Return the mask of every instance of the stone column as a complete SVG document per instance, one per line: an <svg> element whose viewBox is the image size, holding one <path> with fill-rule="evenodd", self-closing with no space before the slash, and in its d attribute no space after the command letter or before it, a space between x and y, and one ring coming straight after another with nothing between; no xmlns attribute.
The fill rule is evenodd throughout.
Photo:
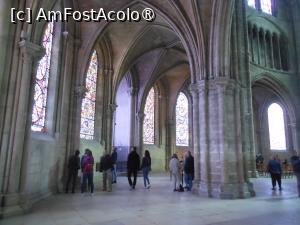
<svg viewBox="0 0 300 225"><path fill-rule="evenodd" d="M130 89L131 103L130 120L130 139L129 146L134 146L135 142L136 130L136 113L137 95L138 91L137 88L131 87Z"/></svg>
<svg viewBox="0 0 300 225"><path fill-rule="evenodd" d="M248 38L248 46L251 46L247 49L249 50L248 55L251 56L251 60L249 56L249 60L253 61L253 46L252 42L253 38L252 30L253 32L252 24L250 23L248 23L248 36L247 34Z"/></svg>
<svg viewBox="0 0 300 225"><path fill-rule="evenodd" d="M258 62L257 62L259 66L261 63L261 59L260 58L261 54L260 43L260 32L258 28L257 30L257 49L258 53L257 51L258 58Z"/></svg>
<svg viewBox="0 0 300 225"><path fill-rule="evenodd" d="M108 107L107 112L106 110L107 116L107 133L106 144L107 144L105 149L105 153L109 153L110 155L112 148L112 139L114 135L113 134L114 115L114 114L116 110L117 106L116 104L109 104Z"/></svg>
<svg viewBox="0 0 300 225"><path fill-rule="evenodd" d="M170 160L173 153L175 153L176 143L176 125L174 119L170 118L168 118L166 122L166 154L166 169L168 169L169 164L169 160ZM170 117L170 115L167 116ZM175 140L174 138L175 136Z"/></svg>
<svg viewBox="0 0 300 225"><path fill-rule="evenodd" d="M138 128L137 141L138 145L137 147L137 151L140 156L142 156L143 144L143 125L145 114L142 112L138 112L137 114Z"/></svg>
<svg viewBox="0 0 300 225"><path fill-rule="evenodd" d="M17 83L14 92L12 121L10 129L10 137L8 149L8 154L5 171L6 171L3 187L3 195L1 200L2 210L0 216L5 216L10 214L22 212L24 210L20 207L25 200L21 200L20 191L22 176L22 171L26 168L22 159L26 156L26 140L30 131L31 123L30 119L32 115L28 115L29 109L32 106L27 104L30 102L30 91L32 86L31 81L38 61L45 53L44 49L40 46L30 42L25 39L19 42L19 45L21 56L18 67L19 67L19 71L17 75Z"/></svg>
<svg viewBox="0 0 300 225"><path fill-rule="evenodd" d="M276 35L276 42L278 50L278 62L279 70L282 70L282 61L281 54L280 43L280 39L279 35Z"/></svg>
<svg viewBox="0 0 300 225"><path fill-rule="evenodd" d="M265 67L267 67L267 46L266 37L266 33L263 29L263 34L264 48L265 63Z"/></svg>
<svg viewBox="0 0 300 225"><path fill-rule="evenodd" d="M236 81L225 78L219 78L212 82L212 90L214 95L216 95L209 100L215 102L213 107L209 109L217 111L217 116L214 120L210 119L210 140L213 144L210 146L211 162L211 168L213 168L211 172L213 193L211 194L227 199L243 198L252 197L247 183L244 178L244 163L242 147L242 140L240 104L240 99L239 86Z"/></svg>
<svg viewBox="0 0 300 225"><path fill-rule="evenodd" d="M199 125L200 127L199 118L199 90L200 88L198 84L191 84L190 87L190 91L192 95L192 103L193 101L192 108L193 113L192 111L193 119L192 117L193 131L193 143L194 163L194 179L193 192L199 192L200 182L201 173L200 168L200 134L200 130Z"/></svg>
<svg viewBox="0 0 300 225"><path fill-rule="evenodd" d="M273 41L273 36L270 32L270 44L271 58L271 68L275 68L274 58L274 54Z"/></svg>
<svg viewBox="0 0 300 225"><path fill-rule="evenodd" d="M291 130L290 128L292 135L292 139L293 151L296 151L293 153L300 154L300 152L298 151L300 151L298 143L297 132L297 124L295 123L291 123L290 126Z"/></svg>

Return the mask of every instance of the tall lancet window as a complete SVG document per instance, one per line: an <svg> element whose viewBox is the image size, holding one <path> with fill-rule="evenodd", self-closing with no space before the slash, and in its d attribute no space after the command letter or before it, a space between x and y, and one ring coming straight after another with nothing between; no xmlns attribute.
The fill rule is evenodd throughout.
<svg viewBox="0 0 300 225"><path fill-rule="evenodd" d="M278 104L274 103L269 106L268 111L268 119L269 129L270 149L273 150L285 150L287 149L286 144L285 123L284 119L284 115L282 107Z"/></svg>
<svg viewBox="0 0 300 225"><path fill-rule="evenodd" d="M51 57L52 53L53 37L53 32L54 26L53 22L49 22L46 26L43 34L42 41L42 45L45 49L45 54L39 62L35 78L34 92L34 96L32 114L32 119L31 130L39 132L46 132L46 119L48 91L48 87L50 71Z"/></svg>
<svg viewBox="0 0 300 225"><path fill-rule="evenodd" d="M188 118L189 120L188 111L189 113L188 106L188 100L185 94L181 92L180 93L177 99L176 108L176 145L179 146L188 146L189 144L189 127Z"/></svg>
<svg viewBox="0 0 300 225"><path fill-rule="evenodd" d="M149 92L147 97L145 106L144 110L145 118L144 116L143 133L143 140L144 144L154 144L155 120L154 122L155 114L155 93L154 88L151 88Z"/></svg>
<svg viewBox="0 0 300 225"><path fill-rule="evenodd" d="M256 8L256 0L247 0L248 4L248 6L255 8Z"/></svg>
<svg viewBox="0 0 300 225"><path fill-rule="evenodd" d="M85 87L86 87L86 92L85 96L82 101L81 112L81 119L80 138L87 139L94 139L94 134L95 114L96 96L97 88L98 66L98 59L96 51L94 51L90 59L89 66L87 71Z"/></svg>
<svg viewBox="0 0 300 225"><path fill-rule="evenodd" d="M261 0L261 10L266 13L272 15L272 0Z"/></svg>

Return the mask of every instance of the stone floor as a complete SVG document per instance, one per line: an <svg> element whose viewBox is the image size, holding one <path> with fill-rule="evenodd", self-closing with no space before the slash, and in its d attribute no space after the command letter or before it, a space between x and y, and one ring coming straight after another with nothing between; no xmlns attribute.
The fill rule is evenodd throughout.
<svg viewBox="0 0 300 225"><path fill-rule="evenodd" d="M142 178L138 178L138 184L136 190L132 191L129 190L125 177L118 177L118 183L114 185L114 191L110 193L96 192L94 196L83 196L80 194L59 194L42 201L33 208L32 212L26 215L0 220L0 225L151 225L200 225L204 224L217 225L298 225L300 220L300 198L297 197L296 190L296 179L283 179L283 192L271 191L270 186L270 180L267 178L261 178L253 180L257 193L256 197L251 199L229 200L212 199L203 197L196 196L189 192L180 193L172 191L170 182L167 176L151 176L152 189L148 190L142 187Z"/></svg>

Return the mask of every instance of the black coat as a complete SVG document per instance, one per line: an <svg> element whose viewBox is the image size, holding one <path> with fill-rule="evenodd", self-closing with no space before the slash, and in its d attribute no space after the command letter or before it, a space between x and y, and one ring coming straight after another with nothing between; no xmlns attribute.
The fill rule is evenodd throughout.
<svg viewBox="0 0 300 225"><path fill-rule="evenodd" d="M187 174L194 174L194 160L193 156L189 156L185 159L184 168L184 172Z"/></svg>
<svg viewBox="0 0 300 225"><path fill-rule="evenodd" d="M101 157L100 162L100 171L105 171L113 168L113 164L111 156L108 154L106 155Z"/></svg>
<svg viewBox="0 0 300 225"><path fill-rule="evenodd" d="M75 155L71 156L70 156L68 164L68 169L71 171L76 171L80 169L80 157Z"/></svg>
<svg viewBox="0 0 300 225"><path fill-rule="evenodd" d="M133 151L129 153L127 161L127 169L130 170L134 170L138 171L140 167L140 157L137 153L136 151Z"/></svg>

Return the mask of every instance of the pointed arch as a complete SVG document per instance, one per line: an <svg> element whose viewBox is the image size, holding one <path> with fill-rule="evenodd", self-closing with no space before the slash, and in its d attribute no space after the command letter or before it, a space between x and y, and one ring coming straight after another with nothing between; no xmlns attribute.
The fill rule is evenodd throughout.
<svg viewBox="0 0 300 225"><path fill-rule="evenodd" d="M189 146L189 105L187 96L182 92L180 92L177 98L176 105L176 145L179 146Z"/></svg>
<svg viewBox="0 0 300 225"><path fill-rule="evenodd" d="M94 139L95 116L96 100L97 86L98 72L98 68L99 66L97 52L94 50L90 59L90 61L86 76L85 89L86 87L86 94L82 101L81 112L81 116L80 137L84 139Z"/></svg>
<svg viewBox="0 0 300 225"><path fill-rule="evenodd" d="M46 113L48 93L48 87L50 71L51 57L52 53L53 41L53 36L54 24L53 22L49 22L44 29L42 40L42 45L45 49L45 54L43 58L39 62L35 78L34 93L33 107L32 114L32 120L31 129L32 131L45 132L46 130Z"/></svg>
<svg viewBox="0 0 300 225"><path fill-rule="evenodd" d="M144 113L143 132L143 143L146 144L154 144L155 142L155 91L153 87L152 87L149 92L147 96L145 105L144 109Z"/></svg>
<svg viewBox="0 0 300 225"><path fill-rule="evenodd" d="M286 126L284 118L284 111L282 107L277 103L273 103L269 105L268 110L268 123L269 133L270 149L273 150L287 150L286 137L285 126Z"/></svg>

